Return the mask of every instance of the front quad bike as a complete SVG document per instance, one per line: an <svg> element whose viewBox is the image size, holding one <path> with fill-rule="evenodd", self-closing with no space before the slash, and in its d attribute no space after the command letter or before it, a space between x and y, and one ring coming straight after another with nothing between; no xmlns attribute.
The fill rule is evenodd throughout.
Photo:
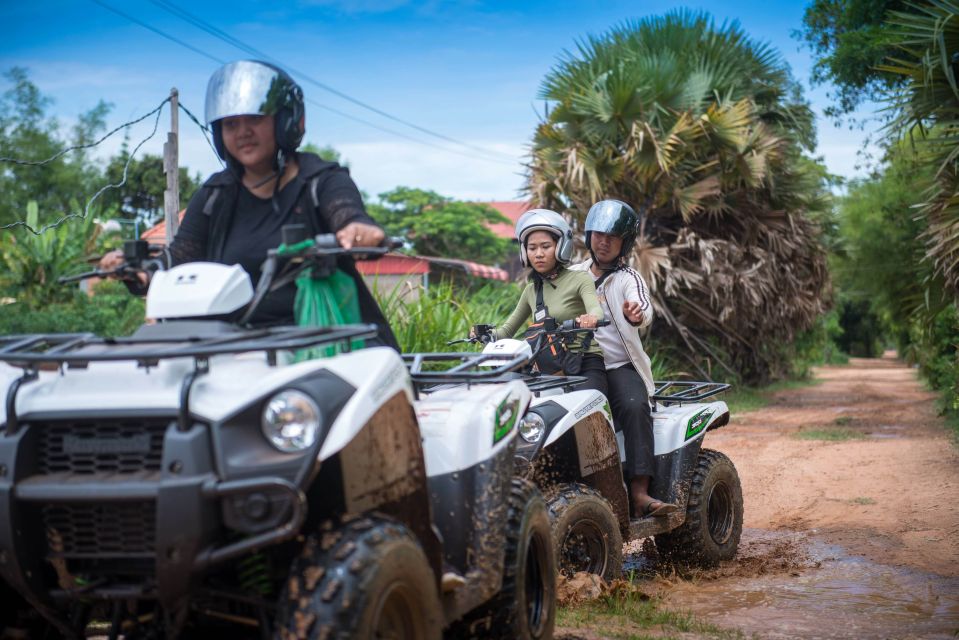
<svg viewBox="0 0 959 640"><path fill-rule="evenodd" d="M521 443L517 450L519 475L532 479L547 496L561 571L567 572L588 571L609 580L622 575L622 541L654 536L661 553L678 563L710 567L735 555L741 533L743 512L741 487L733 464L721 453L701 448L704 433L727 424L730 415L724 401L707 401L730 385L707 382L658 382L653 396L654 474L649 494L679 506L680 510L665 517L630 518L630 504L620 465L625 459L622 433L615 431L607 398L595 390L574 390L584 378L540 375L527 366L522 374L536 397L520 424ZM532 357L533 351L525 341L501 340L487 344L482 353L508 358L519 353ZM562 339L583 331L570 321L548 331Z"/></svg>
<svg viewBox="0 0 959 640"><path fill-rule="evenodd" d="M87 334L0 337L0 387L7 390L0 412L0 574L61 637L80 638L89 628L114 637L166 637L355 638L439 638L443 628L494 599L509 576L507 539L516 538L511 472L516 442L515 418L505 421L507 410L521 415L531 396L521 383L488 385L486 394L461 402L469 418L453 428L471 447L452 474L427 473L425 451L436 445L420 430L413 408L413 388L401 358L388 347L349 351L355 341L374 337L375 325L255 328L228 321L265 298L264 291L294 277L298 269L342 252L331 238L320 236L293 251L273 252L255 293L241 268L195 262L155 273L147 300L148 315L158 321L141 327L129 338L103 339ZM432 514L459 509L473 519L448 518L441 539ZM303 350L334 352L323 359L302 359Z"/></svg>

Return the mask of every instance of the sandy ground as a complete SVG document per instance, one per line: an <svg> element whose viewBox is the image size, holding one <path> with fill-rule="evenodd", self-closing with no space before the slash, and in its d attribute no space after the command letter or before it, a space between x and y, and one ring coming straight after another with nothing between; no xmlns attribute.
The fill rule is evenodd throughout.
<svg viewBox="0 0 959 640"><path fill-rule="evenodd" d="M707 435L706 446L723 451L735 462L743 484L746 528L808 532L879 563L906 566L945 576L959 576L959 451L936 413L936 396L922 388L914 371L890 357L879 360L852 359L847 366L821 368L815 373L821 384L778 393L767 408L733 417L729 427ZM796 438L799 431L847 429L865 437L834 442Z"/></svg>
<svg viewBox="0 0 959 640"><path fill-rule="evenodd" d="M718 616L705 599L694 594L704 583L676 584L675 575L661 581L674 585L661 590L666 608L678 607L727 628L739 628L754 637L874 637L873 632L844 633L835 625L791 626L792 631L781 636L782 621L776 622L776 602L761 596L780 588L793 593L799 580L841 580L851 570L852 592L879 590L862 602L879 603L884 596L875 576L887 576L891 567L903 577L894 587L909 593L917 586L930 592L933 621L940 614L957 615L959 563L959 448L937 414L936 395L923 389L914 370L889 356L879 359L852 359L848 365L816 369L818 384L777 393L768 407L734 416L729 426L707 434L705 446L725 452L735 463L743 485L745 530L738 557L706 577L715 595L758 588L760 604L740 608L733 617ZM826 614L820 607L825 591L806 599L787 597L792 622ZM847 430L858 437L834 441L802 439L799 432ZM841 549L842 562L821 565L822 548ZM584 630L557 629L557 638L581 638ZM878 637L927 637L884 629ZM594 626L590 638L608 637ZM949 602L944 605L936 592L944 593ZM614 637L630 637L620 628ZM835 635L818 632L831 626ZM872 618L863 610L865 624Z"/></svg>

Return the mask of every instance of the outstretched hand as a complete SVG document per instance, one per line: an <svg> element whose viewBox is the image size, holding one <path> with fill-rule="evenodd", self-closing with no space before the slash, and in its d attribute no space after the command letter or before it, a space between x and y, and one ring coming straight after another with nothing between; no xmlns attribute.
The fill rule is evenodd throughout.
<svg viewBox="0 0 959 640"><path fill-rule="evenodd" d="M348 249L355 247L375 247L380 246L385 237L384 231L380 227L359 222L355 222L347 225L341 229L336 234L337 241L343 248Z"/></svg>
<svg viewBox="0 0 959 640"><path fill-rule="evenodd" d="M643 320L643 314L639 302L633 301L625 301L623 305L623 313L625 318L632 324L640 324Z"/></svg>

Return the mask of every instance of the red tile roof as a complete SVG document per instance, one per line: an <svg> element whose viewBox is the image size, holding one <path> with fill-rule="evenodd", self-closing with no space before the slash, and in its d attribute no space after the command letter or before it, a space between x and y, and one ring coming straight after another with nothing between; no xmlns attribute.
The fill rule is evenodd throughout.
<svg viewBox="0 0 959 640"><path fill-rule="evenodd" d="M463 260L423 256L410 256L399 254L389 254L377 260L356 262L357 270L364 275L400 275L425 274L430 272L430 264L450 269L461 270L470 275L476 277L505 281L509 281L509 275L505 270L490 266Z"/></svg>
<svg viewBox="0 0 959 640"><path fill-rule="evenodd" d="M429 273L429 263L425 258L394 254L389 254L377 260L365 260L356 262L357 270L364 275L398 275L425 274Z"/></svg>
<svg viewBox="0 0 959 640"><path fill-rule="evenodd" d="M488 225L489 227L498 237L508 239L514 239L514 235L515 225L521 215L532 208L531 203L524 201L495 201L493 202L482 202L497 210L511 220L511 224L499 223Z"/></svg>
<svg viewBox="0 0 959 640"><path fill-rule="evenodd" d="M145 231L141 235L141 239L146 240L153 244L166 244L165 220L161 222ZM185 208L179 212L179 220L181 224L185 213Z"/></svg>

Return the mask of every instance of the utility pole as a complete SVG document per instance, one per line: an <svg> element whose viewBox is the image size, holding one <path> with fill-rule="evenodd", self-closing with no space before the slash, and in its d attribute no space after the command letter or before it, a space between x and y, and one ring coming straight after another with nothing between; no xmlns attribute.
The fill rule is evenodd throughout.
<svg viewBox="0 0 959 640"><path fill-rule="evenodd" d="M171 111L171 129L164 144L164 160L163 164L168 186L164 192L165 231L165 236L167 247L171 244L179 225L179 186L178 147L178 91L175 87L171 89L170 99Z"/></svg>

